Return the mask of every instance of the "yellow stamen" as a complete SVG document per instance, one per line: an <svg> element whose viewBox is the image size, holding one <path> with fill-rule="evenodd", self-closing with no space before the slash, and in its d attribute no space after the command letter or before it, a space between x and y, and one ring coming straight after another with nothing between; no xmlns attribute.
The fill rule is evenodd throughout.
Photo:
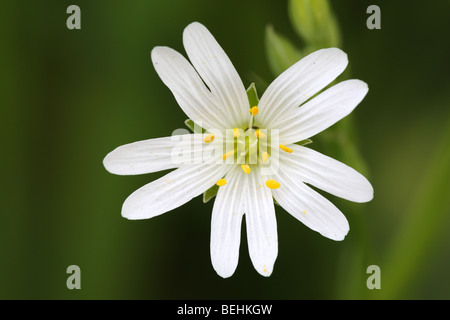
<svg viewBox="0 0 450 320"><path fill-rule="evenodd" d="M212 134L207 135L204 139L203 139L205 143L209 143L213 141L214 139L214 135Z"/></svg>
<svg viewBox="0 0 450 320"><path fill-rule="evenodd" d="M240 135L239 129L238 128L234 128L233 130L233 134L235 138L239 137Z"/></svg>
<svg viewBox="0 0 450 320"><path fill-rule="evenodd" d="M258 129L255 131L255 135L256 133L257 138L264 138L265 136L265 134Z"/></svg>
<svg viewBox="0 0 450 320"><path fill-rule="evenodd" d="M236 151L232 150L226 153L222 156L223 160L227 159L227 158L235 153L235 152Z"/></svg>
<svg viewBox="0 0 450 320"><path fill-rule="evenodd" d="M262 160L263 162L267 162L268 158L269 158L269 154L267 152L263 152L262 155Z"/></svg>
<svg viewBox="0 0 450 320"><path fill-rule="evenodd" d="M251 170L249 165L243 164L242 166L241 164L241 169L247 174L248 174L252 171Z"/></svg>
<svg viewBox="0 0 450 320"><path fill-rule="evenodd" d="M258 114L259 110L257 106L255 106L253 107L248 111L254 116L256 116Z"/></svg>
<svg viewBox="0 0 450 320"><path fill-rule="evenodd" d="M280 187L280 183L272 179L265 181L266 186L271 189L276 189Z"/></svg>
<svg viewBox="0 0 450 320"><path fill-rule="evenodd" d="M227 183L226 179L221 179L217 181L216 184L220 187L221 187L227 184Z"/></svg>
<svg viewBox="0 0 450 320"><path fill-rule="evenodd" d="M292 149L280 144L279 147L284 151L290 153L294 152L293 151Z"/></svg>

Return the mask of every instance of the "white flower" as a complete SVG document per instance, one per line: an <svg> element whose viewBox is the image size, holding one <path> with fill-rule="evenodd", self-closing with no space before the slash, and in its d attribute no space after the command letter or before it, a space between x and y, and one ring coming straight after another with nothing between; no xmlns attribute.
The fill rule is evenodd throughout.
<svg viewBox="0 0 450 320"><path fill-rule="evenodd" d="M264 276L269 276L272 272L278 251L277 228L273 198L288 212L310 228L333 240L342 240L349 231L349 225L344 215L329 201L304 183L310 184L331 194L355 202L366 202L373 198L373 188L363 176L350 167L313 150L294 143L311 137L332 125L350 113L362 100L368 91L367 85L359 80L348 80L335 85L311 99L317 93L328 85L345 69L348 62L346 54L337 48L324 49L314 52L295 64L277 78L265 91L256 108L251 108L244 85L228 57L207 29L199 23L191 23L183 32L183 42L190 62L179 53L167 47L155 47L151 55L154 66L159 76L172 92L180 106L189 118L207 130L210 134L191 134L192 139L203 139L202 144L221 145L226 136L226 130L233 130L234 137L239 136L238 132L252 132L260 138L264 135L254 131L258 129L278 129L279 146L267 149L279 154L278 168L270 177L263 173L265 162L273 156L268 151L257 157L257 163L251 163L248 159L240 164L227 164L226 161L189 164L173 162L173 151L180 142L170 137L146 140L121 146L107 155L104 160L104 165L109 172L121 175L143 174L173 168L177 169L137 190L126 199L121 214L128 219L147 219L179 207L216 184L220 186L213 208L211 227L211 260L214 268L221 277L230 277L237 267L242 219L245 215L249 253L255 269ZM220 154L224 158L234 158L233 151ZM246 145L246 153L252 148ZM217 132L216 137L210 132Z"/></svg>

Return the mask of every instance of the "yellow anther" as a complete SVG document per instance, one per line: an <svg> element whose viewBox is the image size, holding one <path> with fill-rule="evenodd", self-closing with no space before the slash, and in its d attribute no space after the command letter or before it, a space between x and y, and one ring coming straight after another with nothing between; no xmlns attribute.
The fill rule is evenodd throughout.
<svg viewBox="0 0 450 320"><path fill-rule="evenodd" d="M276 189L280 187L280 183L272 179L265 181L266 186L271 189Z"/></svg>
<svg viewBox="0 0 450 320"><path fill-rule="evenodd" d="M220 187L221 187L227 184L227 183L226 179L221 179L217 181L216 184Z"/></svg>
<svg viewBox="0 0 450 320"><path fill-rule="evenodd" d="M240 135L239 129L238 128L234 128L233 130L233 134L235 138L239 137Z"/></svg>
<svg viewBox="0 0 450 320"><path fill-rule="evenodd" d="M209 143L213 141L214 139L214 135L212 134L208 134L210 135L205 136L203 140L204 140L205 143Z"/></svg>
<svg viewBox="0 0 450 320"><path fill-rule="evenodd" d="M223 160L227 159L227 158L235 153L235 152L236 151L232 150L228 152L224 154L223 154L222 158Z"/></svg>
<svg viewBox="0 0 450 320"><path fill-rule="evenodd" d="M253 107L248 111L254 116L256 116L258 114L259 110L257 106L255 106Z"/></svg>
<svg viewBox="0 0 450 320"><path fill-rule="evenodd" d="M306 211L303 211L303 214L306 214Z"/></svg>
<svg viewBox="0 0 450 320"><path fill-rule="evenodd" d="M265 136L265 134L258 129L255 131L255 135L256 133L257 138L264 138Z"/></svg>
<svg viewBox="0 0 450 320"><path fill-rule="evenodd" d="M294 152L293 151L292 149L280 144L279 147L284 151L290 153Z"/></svg>
<svg viewBox="0 0 450 320"><path fill-rule="evenodd" d="M247 174L249 174L251 171L251 169L249 165L243 164L242 166L241 164L241 169Z"/></svg>
<svg viewBox="0 0 450 320"><path fill-rule="evenodd" d="M269 158L269 154L267 152L263 152L262 155L262 160L263 162L267 162L268 158Z"/></svg>

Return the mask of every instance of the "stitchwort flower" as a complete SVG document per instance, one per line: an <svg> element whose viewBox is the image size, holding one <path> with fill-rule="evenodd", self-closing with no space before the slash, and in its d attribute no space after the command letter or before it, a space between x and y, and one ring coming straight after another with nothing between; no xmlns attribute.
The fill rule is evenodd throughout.
<svg viewBox="0 0 450 320"><path fill-rule="evenodd" d="M210 253L213 267L220 276L229 278L234 272L238 263L242 219L245 215L249 253L255 269L263 276L271 275L278 252L277 226L273 199L290 214L310 228L333 240L343 240L349 230L347 219L332 203L307 185L309 184L336 196L355 202L367 202L373 198L373 188L366 178L346 165L298 143L319 133L346 116L359 104L368 92L368 86L360 80L343 81L321 92L328 85L347 67L347 54L336 48L323 49L312 53L296 63L274 80L259 100L251 99L230 60L211 34L202 24L195 22L186 27L183 34L183 43L190 61L169 47L154 47L151 57L157 73L173 94L177 102L189 118L205 130L189 134L146 140L120 146L105 157L104 166L111 173L122 175L144 174L169 169L177 169L133 192L123 204L122 215L129 219L147 219L169 211L182 205L212 188L218 189L212 212Z"/></svg>

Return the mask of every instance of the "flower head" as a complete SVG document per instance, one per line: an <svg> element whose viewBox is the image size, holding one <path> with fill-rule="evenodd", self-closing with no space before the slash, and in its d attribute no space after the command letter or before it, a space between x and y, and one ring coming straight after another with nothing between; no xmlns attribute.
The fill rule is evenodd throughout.
<svg viewBox="0 0 450 320"><path fill-rule="evenodd" d="M333 240L342 240L349 231L347 219L331 202L305 184L310 184L331 194L355 202L369 202L373 196L372 186L363 176L348 166L318 152L295 143L309 138L329 127L350 113L362 100L368 91L367 85L359 80L348 80L335 85L313 97L335 79L347 67L347 54L336 48L324 49L314 52L295 64L283 73L267 88L257 105L250 105L245 87L228 57L208 30L199 23L191 23L183 32L183 43L190 61L169 47L154 47L151 56L155 69L162 80L172 92L177 102L188 117L208 132L140 141L119 147L104 157L105 168L112 173L123 175L141 174L176 168L165 176L142 187L129 196L123 205L122 215L129 219L147 219L171 210L180 206L214 186L218 188L212 214L211 229L211 256L213 267L221 277L230 277L238 265L241 223L245 215L249 253L255 269L264 276L271 275L278 251L277 228L273 198L289 213L310 228ZM185 161L174 160L182 154Z"/></svg>

